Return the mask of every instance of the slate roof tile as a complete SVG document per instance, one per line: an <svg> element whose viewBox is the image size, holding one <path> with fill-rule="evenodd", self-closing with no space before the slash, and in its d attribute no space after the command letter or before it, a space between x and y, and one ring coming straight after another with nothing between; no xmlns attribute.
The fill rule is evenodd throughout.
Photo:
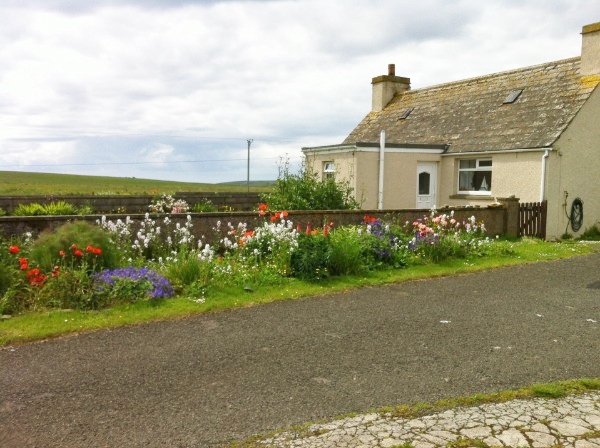
<svg viewBox="0 0 600 448"><path fill-rule="evenodd" d="M378 142L380 130L386 130L386 141L391 144L449 144L449 153L492 151L546 147L551 146L568 125L599 83L600 77L580 77L580 57L535 66L419 89L406 91L396 95L382 111L369 113L345 140L343 144ZM507 95L516 89L523 91L513 103L504 104ZM401 116L410 108L414 109L405 119Z"/></svg>

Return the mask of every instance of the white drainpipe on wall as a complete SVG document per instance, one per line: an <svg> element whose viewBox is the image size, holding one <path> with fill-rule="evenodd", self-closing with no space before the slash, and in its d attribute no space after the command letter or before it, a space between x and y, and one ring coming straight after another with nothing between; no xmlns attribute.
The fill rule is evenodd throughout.
<svg viewBox="0 0 600 448"><path fill-rule="evenodd" d="M384 179L384 166L385 144L385 132L386 131L382 130L380 136L380 144L379 167L379 175L378 198L378 210L383 210L383 201Z"/></svg>
<svg viewBox="0 0 600 448"><path fill-rule="evenodd" d="M546 161L549 156L549 153L550 149L546 148L544 153L542 157L541 181L540 196L540 202L543 202L545 198L545 187L546 169L546 165L547 165Z"/></svg>

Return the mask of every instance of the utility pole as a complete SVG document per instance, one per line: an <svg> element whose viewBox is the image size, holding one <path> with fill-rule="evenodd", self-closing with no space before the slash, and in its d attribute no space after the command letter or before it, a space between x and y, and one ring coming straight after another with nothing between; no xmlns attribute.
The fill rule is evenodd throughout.
<svg viewBox="0 0 600 448"><path fill-rule="evenodd" d="M247 139L247 146L248 150L247 155L247 191L250 192L250 148L253 141L253 139Z"/></svg>

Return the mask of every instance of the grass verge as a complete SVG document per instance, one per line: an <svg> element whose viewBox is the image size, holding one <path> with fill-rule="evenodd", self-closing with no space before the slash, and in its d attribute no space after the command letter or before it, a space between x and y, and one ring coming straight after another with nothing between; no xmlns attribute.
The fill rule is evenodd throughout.
<svg viewBox="0 0 600 448"><path fill-rule="evenodd" d="M600 249L597 244L580 242L552 243L528 239L512 243L504 242L499 244L511 244L514 251L514 255L469 259L454 259L442 263L413 266L405 269L377 271L360 276L334 277L318 283L311 283L293 279L284 279L280 285L258 287L252 292L246 292L241 288L231 287L222 287L211 292L210 296L203 302L181 297L167 300L144 302L97 311L62 310L23 314L7 319L0 319L0 346L40 340L63 335L139 324L151 321L182 318L197 314L249 306L283 300L334 293L367 286L374 286L420 279L469 273L499 267L553 260L591 253Z"/></svg>
<svg viewBox="0 0 600 448"><path fill-rule="evenodd" d="M579 379L540 384L536 384L526 387L487 394L478 394L470 396L441 400L434 403L415 403L408 405L398 405L368 411L365 413L376 413L386 418L410 420L456 408L478 406L491 403L502 403L517 399L522 400L538 398L553 399L600 390L600 378L584 378ZM315 425L327 423L333 421L354 417L355 413L317 422L310 422L275 431L262 435L257 435L242 441L237 441L230 444L230 448L263 448L267 446L259 441L271 438L283 433L293 433L296 440L317 435L319 430L315 433ZM464 444L461 441L447 445L450 447L473 446L479 446L475 440L467 439L472 443ZM588 438L597 435L591 433L581 438Z"/></svg>

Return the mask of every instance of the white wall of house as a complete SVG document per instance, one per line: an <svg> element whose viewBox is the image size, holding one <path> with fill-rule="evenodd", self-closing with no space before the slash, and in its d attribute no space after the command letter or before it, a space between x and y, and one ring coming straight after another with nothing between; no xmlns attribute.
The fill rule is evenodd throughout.
<svg viewBox="0 0 600 448"><path fill-rule="evenodd" d="M540 198L542 164L541 159L544 151L525 151L497 153L453 155L443 156L440 184L440 205L461 205L486 206L497 198L515 196L523 202L538 202ZM470 158L492 160L492 184L489 194L476 195L458 194L458 169L459 161Z"/></svg>
<svg viewBox="0 0 600 448"><path fill-rule="evenodd" d="M553 147L557 150L549 158L548 183L547 195L548 199L548 217L547 234L548 238L560 237L565 231L574 235L578 235L586 229L600 222L600 88L597 88ZM576 197L582 198L583 204L584 219L580 232L574 232L568 224L567 214L570 210L572 202ZM565 202L565 191L569 193ZM598 75L596 81L600 80Z"/></svg>

